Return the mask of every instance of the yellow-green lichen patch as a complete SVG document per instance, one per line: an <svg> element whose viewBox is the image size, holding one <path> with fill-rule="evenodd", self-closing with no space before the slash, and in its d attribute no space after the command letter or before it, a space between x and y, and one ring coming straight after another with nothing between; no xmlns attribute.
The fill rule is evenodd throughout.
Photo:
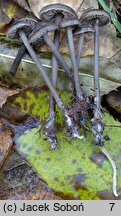
<svg viewBox="0 0 121 216"><path fill-rule="evenodd" d="M110 163L100 150L99 147L94 145L94 137L91 130L90 121L88 121L89 131L87 131L84 129L79 131L80 135L84 134L86 139L87 140L72 139L71 135L67 134L67 133L64 127L64 120L62 112L57 107L56 111L57 117L55 126L61 125L57 133L57 136L59 144L59 148L54 151L49 151L49 142L45 138L41 131L38 130L41 128L35 128L31 130L28 130L16 140L17 148L22 155L28 160L37 171L41 177L48 185L50 187L63 196L73 199L101 199L101 197L108 199L108 198L113 199L115 198L112 191L112 169ZM42 90L37 93L33 91L27 91L24 97L20 96L16 97L14 104L19 103L22 110L26 111L36 117L40 118L40 121L45 122L48 116L49 104L49 92L46 90ZM107 133L111 139L109 141L105 141L105 147L115 161L117 166L118 180L118 190L121 189L121 140L121 132L120 128L115 128L106 126L104 132L104 137ZM105 113L104 120L106 125L121 125L120 123L116 121L109 115ZM70 94L67 92L59 92L64 103L69 107L70 101Z"/></svg>
<svg viewBox="0 0 121 216"><path fill-rule="evenodd" d="M41 90L40 93L36 94L32 91L28 90L30 91L26 91L23 95L18 96L15 100L14 104L17 106L18 106L24 111L31 114L32 115L43 120L46 118L47 118L48 114L49 106L49 96L48 91Z"/></svg>
<svg viewBox="0 0 121 216"><path fill-rule="evenodd" d="M67 140L62 132L58 132L57 136L60 144L59 149L53 152L49 150L49 145L48 141L44 140L44 137L42 133L37 133L38 129L37 128L30 131L26 131L23 135L19 137L18 141L18 148L21 153L27 155L27 159L34 167L40 175L43 180L47 182L48 186L52 188L57 192L61 194L66 197L70 196L71 198L86 199L99 199L98 194L103 191L110 191L112 194L112 170L109 162L104 156L104 159L101 166L99 166L90 159L90 154L97 153L99 153L95 156L102 155L97 146L92 145L91 142L94 139L90 131L87 135L86 141L75 139L76 140L71 140L71 144L67 142ZM112 156L117 155L117 151L112 148L116 148L112 135L110 133L110 141L106 142L105 146ZM118 153L118 157L116 161L119 179L121 174L120 167L121 161L121 157ZM111 124L116 124L115 120L107 114L105 115L106 123L108 119ZM120 131L116 129L115 136L120 136ZM118 179L118 188L121 188L121 181ZM104 133L107 133L108 129L107 127ZM110 144L112 146L110 149ZM30 151L27 150L30 148ZM110 130L114 130L113 128Z"/></svg>
<svg viewBox="0 0 121 216"><path fill-rule="evenodd" d="M34 88L27 90L19 95L20 96L15 97L15 99L13 103L17 106L18 106L25 112L29 113L35 117L39 118L42 121L40 122L45 122L46 118L47 120L49 109L49 99L50 93L48 90L41 87L39 88ZM69 91L60 91L58 92L64 104L68 107L69 107L70 103L70 95ZM62 111L59 109L57 105L56 106L56 123L57 123L62 126L64 125L64 119Z"/></svg>
<svg viewBox="0 0 121 216"><path fill-rule="evenodd" d="M105 115L105 124L107 125L105 129L105 134L109 134L108 135L110 139L109 141L105 143L105 148L109 150L108 151L112 157L115 162L116 162L117 168L118 181L118 185L121 185L121 123L117 121L114 120L113 117L109 116L110 115ZM105 162L103 165L103 169L107 170L108 173L110 171L107 168L108 166ZM112 127L114 126L120 126L118 127Z"/></svg>

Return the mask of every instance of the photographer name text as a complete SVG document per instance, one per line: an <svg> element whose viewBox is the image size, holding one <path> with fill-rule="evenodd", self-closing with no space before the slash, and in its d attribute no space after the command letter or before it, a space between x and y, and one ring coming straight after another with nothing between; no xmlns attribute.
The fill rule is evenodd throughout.
<svg viewBox="0 0 121 216"><path fill-rule="evenodd" d="M54 206L51 206L47 203L46 202L42 204L28 204L24 202L23 203L19 208L16 204L17 203L9 204L5 203L3 207L3 209L5 213L10 212L16 213L17 211L24 212L47 212L54 211L58 212L60 211L64 211L71 212L69 211L76 212L83 212L85 209L83 203L77 204L68 204L70 203L62 204L58 203L60 202L56 202L52 205Z"/></svg>

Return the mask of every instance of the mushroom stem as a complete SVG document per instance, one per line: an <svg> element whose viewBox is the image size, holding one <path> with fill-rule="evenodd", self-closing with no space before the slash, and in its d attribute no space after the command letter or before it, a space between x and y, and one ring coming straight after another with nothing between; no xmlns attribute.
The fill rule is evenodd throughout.
<svg viewBox="0 0 121 216"><path fill-rule="evenodd" d="M35 63L38 69L47 85L51 92L56 102L59 107L63 112L65 119L65 121L67 126L71 132L73 136L73 137L81 139L83 138L83 136L79 136L77 129L77 128L74 124L71 118L69 117L67 109L66 110L65 106L59 97L53 86L51 82L46 74L46 72L43 67L41 63L41 62L36 55L35 51L33 49L30 45L27 38L25 33L23 31L19 31L19 35L21 39L29 53L31 57Z"/></svg>
<svg viewBox="0 0 121 216"><path fill-rule="evenodd" d="M25 53L26 49L24 45L21 45L21 47L19 49L15 59L9 71L9 73L13 76L15 76L20 63L22 58L23 58L23 57Z"/></svg>
<svg viewBox="0 0 121 216"><path fill-rule="evenodd" d="M77 64L75 52L74 42L73 38L72 29L71 27L67 27L67 33L69 46L71 58L73 70L74 72L74 80L76 92L77 97L81 100L85 99L84 98L83 90L82 89L80 83L80 78L79 76Z"/></svg>
<svg viewBox="0 0 121 216"><path fill-rule="evenodd" d="M95 112L94 114L95 118L100 118L100 92L99 77L99 28L98 19L97 22L95 24L95 37L94 42L95 40L94 45L94 83L95 99L95 103L96 107Z"/></svg>
<svg viewBox="0 0 121 216"><path fill-rule="evenodd" d="M87 106L86 104L84 95L83 90L80 84L80 79L78 71L77 61L75 53L74 41L73 37L72 28L71 26L67 27L67 34L69 46L71 58L73 71L74 71L74 81L76 93L76 98L79 100L76 100L80 102L77 102L81 104L80 106L79 115L77 111L77 119L80 123L81 126L85 126L85 124L87 117Z"/></svg>
<svg viewBox="0 0 121 216"><path fill-rule="evenodd" d="M79 39L79 42L78 47L76 60L77 62L77 67L79 70L79 64L81 55L82 49L84 38L84 33L82 33Z"/></svg>
<svg viewBox="0 0 121 216"><path fill-rule="evenodd" d="M57 139L56 134L54 129L55 115L55 103L52 93L50 95L50 102L49 115L44 128L44 132L46 136L49 141L51 146L50 145L50 149L53 149L57 148ZM58 63L56 58L54 54L52 54L52 84L55 89L57 85L58 71ZM60 39L60 32L57 28L57 30L55 30L54 35L54 41L53 41L56 47L56 49L59 49ZM55 18L56 23L59 24L61 22L62 18L61 14L57 14Z"/></svg>
<svg viewBox="0 0 121 216"><path fill-rule="evenodd" d="M101 151L103 152L110 162L113 170L113 192L115 197L118 197L117 188L117 175L116 164L115 163L107 151L104 147L100 147Z"/></svg>
<svg viewBox="0 0 121 216"><path fill-rule="evenodd" d="M58 63L56 58L54 54L52 56L52 83L54 88L56 88L58 75ZM57 49L59 48L60 38L60 31L59 30L55 30L54 37L54 43ZM50 105L54 102L52 102L53 100L52 94L51 93ZM50 110L52 110L54 109L53 105L51 109L51 105L50 107Z"/></svg>
<svg viewBox="0 0 121 216"><path fill-rule="evenodd" d="M57 84L58 72L58 64L57 59L53 53L52 56L52 83L54 88L56 88ZM55 45L57 50L59 49L60 39L60 32L57 28L57 30L55 30L54 35L54 45ZM53 98L51 93L50 98L50 113L53 112L54 112L54 103ZM61 20L62 20L62 16L61 14L57 14L55 18L57 25L60 24Z"/></svg>
<svg viewBox="0 0 121 216"><path fill-rule="evenodd" d="M51 49L53 53L57 59L58 61L65 71L67 75L72 82L73 84L73 79L72 79L70 70L68 66L57 49L55 45L47 34L44 34L43 36L44 40L46 43Z"/></svg>
<svg viewBox="0 0 121 216"><path fill-rule="evenodd" d="M92 120L91 119L92 126L92 130L95 137L95 141L97 145L102 146L103 144L102 134L104 129L104 123L102 121L100 106L100 93L99 76L99 27L98 18L94 26L95 30L94 39L94 89L95 93L94 102L94 116Z"/></svg>

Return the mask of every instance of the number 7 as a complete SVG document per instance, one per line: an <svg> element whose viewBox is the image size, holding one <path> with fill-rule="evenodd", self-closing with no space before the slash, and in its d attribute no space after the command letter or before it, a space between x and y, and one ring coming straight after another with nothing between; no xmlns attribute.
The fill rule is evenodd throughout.
<svg viewBox="0 0 121 216"><path fill-rule="evenodd" d="M115 204L116 203L108 203L112 206L111 207L110 211L112 211Z"/></svg>

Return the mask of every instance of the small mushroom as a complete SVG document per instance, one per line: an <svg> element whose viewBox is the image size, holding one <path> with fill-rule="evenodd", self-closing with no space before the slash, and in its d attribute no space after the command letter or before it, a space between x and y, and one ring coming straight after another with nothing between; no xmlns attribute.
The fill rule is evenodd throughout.
<svg viewBox="0 0 121 216"><path fill-rule="evenodd" d="M44 20L48 21L53 19L54 18L56 14L63 14L61 15L65 18L64 19L74 18L77 17L76 13L72 8L69 4L69 6L64 4L60 2L61 3L52 3L51 1L51 4L48 4L41 9L39 13L40 17Z"/></svg>
<svg viewBox="0 0 121 216"><path fill-rule="evenodd" d="M77 116L76 119L78 121L82 124L81 125L85 126L85 122L87 118L87 111L86 104L84 96L83 90L80 84L80 78L79 76L77 63L75 51L73 35L73 28L79 28L80 24L80 21L76 18L72 18L74 19L65 20L61 23L60 27L63 28L67 28L67 34L69 47L71 58L73 71L74 73L74 78L75 90L76 100L74 100L74 103L71 108L70 113L76 113L75 115Z"/></svg>
<svg viewBox="0 0 121 216"><path fill-rule="evenodd" d="M115 163L103 145L104 143L102 138L102 134L104 129L104 124L102 118L100 106L100 94L99 75L99 26L103 26L109 23L110 19L110 17L108 13L102 10L100 10L94 9L96 10L92 10L83 14L81 18L82 22L86 22L94 26L95 31L94 40L94 88L95 92L94 105L94 116L92 120L91 119L92 126L92 130L95 137L95 141L96 143L104 154L107 157L111 164L113 171L113 192L116 197L118 197L117 188L117 172Z"/></svg>
<svg viewBox="0 0 121 216"><path fill-rule="evenodd" d="M81 88L79 76L78 71L76 60L75 50L74 43L73 39L72 28L79 25L80 23L78 19L70 19L72 20L68 19L70 20L64 20L60 25L61 28L67 28L67 33L69 46L71 58L73 70L74 72L74 80L76 92L76 94L80 100L83 96L83 92Z"/></svg>
<svg viewBox="0 0 121 216"><path fill-rule="evenodd" d="M15 22L15 23L11 25L7 32L7 36L12 39L18 39L19 37L19 31L22 30L24 31L27 37L31 34L30 33L34 28L37 22L37 21L31 18L26 17L21 19L20 19Z"/></svg>
<svg viewBox="0 0 121 216"><path fill-rule="evenodd" d="M92 124L92 130L94 134L95 138L95 141L97 145L102 146L103 144L102 134L104 129L104 124L103 124L101 112L100 107L100 94L99 75L99 26L103 26L107 24L110 20L110 15L106 12L102 10L94 9L96 10L91 10L87 12L86 12L82 15L81 20L82 22L86 22L94 26L95 33L94 36L94 89L95 93L94 104L94 116L91 122Z"/></svg>
<svg viewBox="0 0 121 216"><path fill-rule="evenodd" d="M91 25L87 23L80 23L80 25L76 28L73 30L73 35L76 36L80 36L79 41L77 55L76 60L77 58L77 66L79 69L79 65L81 54L82 48L85 34L88 33L94 33L94 27Z"/></svg>
<svg viewBox="0 0 121 216"><path fill-rule="evenodd" d="M74 0L76 1L72 0L27 0L28 4L29 3L31 10L35 15L36 17L40 18L40 11L47 6L50 5L56 4L57 6L58 4L61 5L59 4L63 5L63 8L66 13L66 10L69 11L67 10L69 6L71 8L73 9L71 10L77 12L78 11L83 0ZM55 10L58 12L61 10L61 9L61 6L59 11L59 8ZM48 14L48 18L51 19L51 14L50 12L50 17ZM68 14L67 17L69 17L68 15L70 14Z"/></svg>
<svg viewBox="0 0 121 216"><path fill-rule="evenodd" d="M21 45L21 46L13 63L9 71L10 74L14 76L16 74L17 70L22 58L23 58L23 57L25 53L26 49L24 45ZM16 28L20 28L18 27L21 26L21 23L25 23L27 24L27 28L26 33L28 37L29 35L34 28L37 22L37 21L31 18L26 18L28 17L24 18L20 20L19 19L16 23L16 25L17 23Z"/></svg>
<svg viewBox="0 0 121 216"><path fill-rule="evenodd" d="M13 64L9 72L12 74L10 75L15 75L17 71L19 65L21 61L21 60L25 54L26 50L25 46L22 44L21 47L20 47L14 62L13 63ZM39 47L43 45L44 43L44 42L43 38L37 38L32 44L33 47ZM39 21L39 29L44 27L46 24L44 21ZM35 32L38 30L37 26L37 22L36 20L35 27L33 28Z"/></svg>
<svg viewBox="0 0 121 216"><path fill-rule="evenodd" d="M37 23L38 29L39 30L35 32L34 29L29 38L29 42L32 43L33 43L37 40L41 38L43 38L46 43L51 49L56 58L61 66L62 66L70 80L73 82L72 79L70 70L68 66L61 55L53 42L50 38L47 33L52 32L53 32L58 29L60 28L54 23L51 23L47 24L42 28L39 29L39 23Z"/></svg>
<svg viewBox="0 0 121 216"><path fill-rule="evenodd" d="M17 27L16 29L16 23L15 23L8 29L7 36L11 38L20 38L25 46L31 57L35 63L38 69L44 80L51 92L56 102L59 107L63 112L65 119L66 124L68 128L72 134L73 137L81 139L83 138L83 136L79 136L77 129L77 127L73 122L71 118L70 118L67 110L65 106L58 95L51 82L46 73L45 69L43 67L41 62L38 58L34 50L31 46L27 38L26 33L26 25L24 21L22 23L20 19L21 26ZM18 22L17 25L18 26Z"/></svg>
<svg viewBox="0 0 121 216"><path fill-rule="evenodd" d="M66 18L66 17L71 16L75 17L76 15L74 11L69 7L62 4L51 4L53 5L48 5L41 10L40 13L41 18L45 20L50 22L51 19L57 26L60 26L61 21ZM55 119L55 106L53 98L51 93L50 98L50 104L49 115L47 119L46 123L44 127L44 133L49 141L51 145L50 149L54 149L58 146L57 142L58 143L54 127ZM52 83L54 88L56 88L58 75L58 62L54 54L52 54ZM56 29L54 32L54 40L53 42L57 50L59 49L60 41L60 29Z"/></svg>
<svg viewBox="0 0 121 216"><path fill-rule="evenodd" d="M86 121L88 116L87 105L85 95L83 94L83 90L80 85L80 80L78 72L79 68L79 64L81 53L84 38L84 34L88 32L94 32L94 27L88 24L84 23L79 23L79 25L73 29L73 35L75 36L80 35L78 49L77 53L77 57L75 57L75 54L74 45L71 47L70 48L72 55L74 60L73 60L75 68L75 73L78 79L78 84L80 87L81 88L76 88L78 91L75 92L75 97L73 101L72 108L70 109L70 113L74 114L74 116L75 120L79 122L79 124L80 124L88 129L85 124ZM75 81L75 85L77 85L77 81Z"/></svg>

